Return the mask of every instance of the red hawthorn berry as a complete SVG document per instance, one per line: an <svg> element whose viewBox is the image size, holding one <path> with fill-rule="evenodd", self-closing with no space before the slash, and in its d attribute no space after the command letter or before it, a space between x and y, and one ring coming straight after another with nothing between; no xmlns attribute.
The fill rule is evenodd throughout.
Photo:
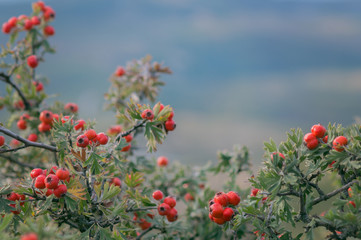
<svg viewBox="0 0 361 240"><path fill-rule="evenodd" d="M116 125L111 127L108 129L108 134L111 135L116 135L120 133L122 131L122 127L120 125Z"/></svg>
<svg viewBox="0 0 361 240"><path fill-rule="evenodd" d="M222 218L213 218L213 221L219 225L223 225L226 221L221 217Z"/></svg>
<svg viewBox="0 0 361 240"><path fill-rule="evenodd" d="M7 197L7 199L14 202L20 199L20 195L14 192L11 192Z"/></svg>
<svg viewBox="0 0 361 240"><path fill-rule="evenodd" d="M84 130L84 125L87 123L83 120L81 119L75 122L77 123L74 125L74 129L76 130L80 130L78 129Z"/></svg>
<svg viewBox="0 0 361 240"><path fill-rule="evenodd" d="M168 214L171 208L167 203L163 203L158 206L158 211L159 215L164 216Z"/></svg>
<svg viewBox="0 0 361 240"><path fill-rule="evenodd" d="M51 111L45 110L41 112L39 117L40 121L41 121L47 124L51 124L53 120L53 113Z"/></svg>
<svg viewBox="0 0 361 240"><path fill-rule="evenodd" d="M209 208L210 207L215 203L214 200L215 199L211 199L208 203Z"/></svg>
<svg viewBox="0 0 361 240"><path fill-rule="evenodd" d="M45 180L46 176L44 175L40 175L37 177L36 178L34 186L39 189L44 189L46 187L45 182Z"/></svg>
<svg viewBox="0 0 361 240"><path fill-rule="evenodd" d="M19 15L18 18L18 20L21 21L28 19L28 17L27 16L22 14L23 15Z"/></svg>
<svg viewBox="0 0 361 240"><path fill-rule="evenodd" d="M3 33L7 34L11 32L12 27L8 22L4 22L6 23L3 23L2 28Z"/></svg>
<svg viewBox="0 0 361 240"><path fill-rule="evenodd" d="M21 142L15 139L13 139L10 141L10 145L13 147L16 147L20 145L21 143Z"/></svg>
<svg viewBox="0 0 361 240"><path fill-rule="evenodd" d="M4 136L0 136L0 147L4 145L5 141L5 137Z"/></svg>
<svg viewBox="0 0 361 240"><path fill-rule="evenodd" d="M70 118L70 116L64 116L61 118L61 122L64 123L68 122L69 120L70 119L71 119L70 123L73 124L73 119Z"/></svg>
<svg viewBox="0 0 361 240"><path fill-rule="evenodd" d="M316 124L318 125L313 125L311 129L312 134L316 136L318 138L323 138L326 132L326 128L320 124Z"/></svg>
<svg viewBox="0 0 361 240"><path fill-rule="evenodd" d="M174 112L173 111L171 112L170 113L168 117L168 120L172 120L174 116Z"/></svg>
<svg viewBox="0 0 361 240"><path fill-rule="evenodd" d="M353 196L353 192L351 187L348 188L348 193L349 197L352 197Z"/></svg>
<svg viewBox="0 0 361 240"><path fill-rule="evenodd" d="M60 198L64 196L65 196L66 192L67 194L67 189L66 185L62 184L60 185L59 185L53 190L53 194L58 198Z"/></svg>
<svg viewBox="0 0 361 240"><path fill-rule="evenodd" d="M33 7L38 7L39 9L40 10L44 12L45 10L45 3L43 1L39 1L34 3L35 6Z"/></svg>
<svg viewBox="0 0 361 240"><path fill-rule="evenodd" d="M125 71L123 67L120 66L116 69L115 74L116 76L120 77L124 75L125 73Z"/></svg>
<svg viewBox="0 0 361 240"><path fill-rule="evenodd" d="M132 134L130 134L124 137L124 139L127 140L125 141L129 143L130 142L134 139L133 138Z"/></svg>
<svg viewBox="0 0 361 240"><path fill-rule="evenodd" d="M224 207L228 205L229 203L229 199L227 195L228 194L226 194L223 192L217 192L214 197L214 202L217 203L218 203Z"/></svg>
<svg viewBox="0 0 361 240"><path fill-rule="evenodd" d="M64 107L64 109L73 113L77 113L78 111L78 105L74 103L67 103Z"/></svg>
<svg viewBox="0 0 361 240"><path fill-rule="evenodd" d="M15 17L11 17L8 21L8 23L12 28L15 27L16 27L17 22L17 18Z"/></svg>
<svg viewBox="0 0 361 240"><path fill-rule="evenodd" d="M88 146L89 144L89 140L87 136L85 135L79 135L77 138L77 146L80 147L84 148Z"/></svg>
<svg viewBox="0 0 361 240"><path fill-rule="evenodd" d="M255 188L251 190L251 196L255 197L258 193L259 191L259 189Z"/></svg>
<svg viewBox="0 0 361 240"><path fill-rule="evenodd" d="M356 205L354 201L349 201L348 204L352 205L355 209L356 207Z"/></svg>
<svg viewBox="0 0 361 240"><path fill-rule="evenodd" d="M38 127L39 132L45 132L50 131L51 127L51 125L43 122L39 124Z"/></svg>
<svg viewBox="0 0 361 240"><path fill-rule="evenodd" d="M45 36L53 36L55 33L55 29L51 26L49 25L45 27L43 31L43 32Z"/></svg>
<svg viewBox="0 0 361 240"><path fill-rule="evenodd" d="M263 197L261 200L263 205L266 201L267 201L268 197Z"/></svg>
<svg viewBox="0 0 361 240"><path fill-rule="evenodd" d="M208 215L210 220L213 221L214 221L214 219L211 213L208 214L210 215Z"/></svg>
<svg viewBox="0 0 361 240"><path fill-rule="evenodd" d="M162 191L158 190L154 191L152 195L153 199L158 200L159 200L163 199L163 195Z"/></svg>
<svg viewBox="0 0 361 240"><path fill-rule="evenodd" d="M61 168L57 170L56 173L56 177L57 175L59 179L62 180L66 180L70 175L69 171L68 170L64 168Z"/></svg>
<svg viewBox="0 0 361 240"><path fill-rule="evenodd" d="M186 202L190 201L194 201L194 198L192 194L188 193L186 193L184 197L185 201L188 201Z"/></svg>
<svg viewBox="0 0 361 240"><path fill-rule="evenodd" d="M205 188L205 184L203 183L201 183L198 185L200 189L204 189Z"/></svg>
<svg viewBox="0 0 361 240"><path fill-rule="evenodd" d="M34 25L35 26L40 24L40 20L39 17L35 16L34 15L31 19L32 25Z"/></svg>
<svg viewBox="0 0 361 240"><path fill-rule="evenodd" d="M122 148L121 150L122 152L126 152L130 150L131 146L131 144L129 144L129 145Z"/></svg>
<svg viewBox="0 0 361 240"><path fill-rule="evenodd" d="M59 179L55 174L49 174L45 179L45 184L46 188L51 189L56 189L58 187Z"/></svg>
<svg viewBox="0 0 361 240"><path fill-rule="evenodd" d="M51 7L47 6L45 6L43 12L44 10L44 16L43 14L45 21L47 21L51 19L55 18L55 12Z"/></svg>
<svg viewBox="0 0 361 240"><path fill-rule="evenodd" d="M168 131L173 131L176 127L176 123L172 120L167 120L165 123L165 129Z"/></svg>
<svg viewBox="0 0 361 240"><path fill-rule="evenodd" d="M29 114L25 113L20 117L20 120L29 120L31 118Z"/></svg>
<svg viewBox="0 0 361 240"><path fill-rule="evenodd" d="M348 142L347 138L343 136L339 136L335 138L333 142L333 149L334 149L339 152L340 152L344 151L344 147L342 146L345 146Z"/></svg>
<svg viewBox="0 0 361 240"><path fill-rule="evenodd" d="M24 120L19 120L17 123L17 127L21 130L25 130L27 127L27 122Z"/></svg>
<svg viewBox="0 0 361 240"><path fill-rule="evenodd" d="M43 174L43 170L39 168L36 168L32 170L30 174L31 178L33 179L37 177L38 177L38 176Z"/></svg>
<svg viewBox="0 0 361 240"><path fill-rule="evenodd" d="M323 138L323 142L326 143L328 142L328 135Z"/></svg>
<svg viewBox="0 0 361 240"><path fill-rule="evenodd" d="M223 212L223 218L225 221L229 221L233 218L234 212L232 208L225 208Z"/></svg>
<svg viewBox="0 0 361 240"><path fill-rule="evenodd" d="M95 130L91 129L87 130L84 134L89 140L92 140L97 137L97 134Z"/></svg>
<svg viewBox="0 0 361 240"><path fill-rule="evenodd" d="M142 118L145 119L149 120L153 120L154 116L154 114L152 110L148 109L147 109L143 111L141 115Z"/></svg>
<svg viewBox="0 0 361 240"><path fill-rule="evenodd" d="M210 212L214 218L222 218L223 216L223 209L222 205L218 203L214 203L214 204L210 206Z"/></svg>
<svg viewBox="0 0 361 240"><path fill-rule="evenodd" d="M241 199L240 198L239 194L233 191L231 191L227 193L228 198L229 200L229 204L234 205L232 206L237 206L239 203Z"/></svg>
<svg viewBox="0 0 361 240"><path fill-rule="evenodd" d="M47 189L46 193L45 194L47 197L53 194L53 190L51 189Z"/></svg>
<svg viewBox="0 0 361 240"><path fill-rule="evenodd" d="M167 157L163 156L159 156L161 157L158 157L157 161L157 165L161 167L167 166L168 165L168 161Z"/></svg>
<svg viewBox="0 0 361 240"><path fill-rule="evenodd" d="M119 178L115 177L111 179L110 185L114 185L120 187L121 187L121 180Z"/></svg>
<svg viewBox="0 0 361 240"><path fill-rule="evenodd" d="M273 152L271 155L271 159L273 162L273 157L274 155L278 155L280 159L283 159L284 161L285 157L282 153L278 152Z"/></svg>
<svg viewBox="0 0 361 240"><path fill-rule="evenodd" d="M102 145L106 145L108 142L108 136L106 135L102 132L97 134L96 141L100 143Z"/></svg>
<svg viewBox="0 0 361 240"><path fill-rule="evenodd" d="M145 230L151 227L151 223L142 218L141 220L140 218L140 221L139 225L143 231L144 230Z"/></svg>
<svg viewBox="0 0 361 240"><path fill-rule="evenodd" d="M39 92L43 90L43 84L41 82L37 81L32 81L32 83L35 87L37 92Z"/></svg>
<svg viewBox="0 0 361 240"><path fill-rule="evenodd" d="M58 169L58 167L56 166L52 166L49 172L49 174L56 174L56 172Z"/></svg>
<svg viewBox="0 0 361 240"><path fill-rule="evenodd" d="M178 218L178 213L176 209L175 208L171 208L168 213L167 215L167 219L169 222L173 222L177 220Z"/></svg>
<svg viewBox="0 0 361 240"><path fill-rule="evenodd" d="M38 62L37 57L36 55L30 55L27 59L27 63L29 67L34 68L36 68L38 66Z"/></svg>
<svg viewBox="0 0 361 240"><path fill-rule="evenodd" d="M32 21L30 19L26 19L24 23L24 29L27 30L31 30L33 26Z"/></svg>
<svg viewBox="0 0 361 240"><path fill-rule="evenodd" d="M59 115L54 113L53 114L53 123L55 121L59 121Z"/></svg>
<svg viewBox="0 0 361 240"><path fill-rule="evenodd" d="M167 204L172 208L174 208L176 205L176 199L174 197L170 196L169 196L165 198L163 202Z"/></svg>
<svg viewBox="0 0 361 240"><path fill-rule="evenodd" d="M317 140L316 136L315 135L311 133L306 133L308 134L305 134L304 138L304 142L307 143L311 142L312 141Z"/></svg>
<svg viewBox="0 0 361 240"><path fill-rule="evenodd" d="M37 135L38 134L33 133L29 135L28 138L29 141L36 142L38 138Z"/></svg>
<svg viewBox="0 0 361 240"><path fill-rule="evenodd" d="M317 147L319 143L317 139L316 139L309 141L306 145L309 150L313 150L313 149L317 148Z"/></svg>

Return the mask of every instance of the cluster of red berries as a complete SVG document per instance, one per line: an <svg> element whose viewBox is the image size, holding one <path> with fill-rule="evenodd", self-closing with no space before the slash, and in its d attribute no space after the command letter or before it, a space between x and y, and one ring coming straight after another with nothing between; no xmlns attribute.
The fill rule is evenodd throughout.
<svg viewBox="0 0 361 240"><path fill-rule="evenodd" d="M85 133L78 136L77 139L77 146L83 148L87 147L89 144L93 144L94 146L105 145L108 143L108 136L104 133L102 132L97 134L95 130L91 129L90 129L86 131L85 132Z"/></svg>
<svg viewBox="0 0 361 240"><path fill-rule="evenodd" d="M306 145L309 150L312 150L316 148L320 142L327 143L328 141L328 135L325 136L326 132L326 128L321 125L322 124L316 124L318 125L313 125L311 129L311 133L307 133L304 137L304 141ZM346 137L342 136L337 136L333 141L333 149L339 152L345 151L344 150L344 146L347 145L348 141Z"/></svg>
<svg viewBox="0 0 361 240"><path fill-rule="evenodd" d="M58 198L60 198L64 196L67 192L67 188L65 184L59 184L60 181L66 182L65 181L69 182L70 178L70 174L68 170L64 168L59 168L59 169L55 166L53 166L49 172L48 176L47 174L47 170L45 170L38 168L32 170L30 174L31 178L33 179L34 187L38 189L43 189L47 188L47 191L45 193L46 196L51 196L49 195L53 194Z"/></svg>
<svg viewBox="0 0 361 240"><path fill-rule="evenodd" d="M309 133L305 134L304 139L304 141L306 145L309 150L312 150L316 148L321 140L321 138L324 143L327 143L328 139L328 136L325 136L326 132L326 128L320 124L316 124L318 125L313 125L311 129L311 133Z"/></svg>
<svg viewBox="0 0 361 240"><path fill-rule="evenodd" d="M166 130L167 131L172 131L176 128L176 124L174 120L173 121L174 114L173 110L169 115L167 120L164 123L164 127ZM141 114L141 116L144 120L145 119L152 121L154 118L154 108L153 110L149 109L145 109ZM162 104L160 104L160 107L159 112L160 112L164 109L164 105Z"/></svg>
<svg viewBox="0 0 361 240"><path fill-rule="evenodd" d="M163 203L160 203L158 206L158 214L162 216L166 216L166 217L169 222L173 222L177 220L178 218L178 212L175 208L176 204L176 200L175 198L171 196L168 196L164 198ZM154 200L160 201L162 200L164 196L162 192L163 191L157 190L153 192L152 196Z"/></svg>
<svg viewBox="0 0 361 240"><path fill-rule="evenodd" d="M36 233L27 233L29 234L22 235L20 239L21 240L38 240L38 237Z"/></svg>
<svg viewBox="0 0 361 240"><path fill-rule="evenodd" d="M20 202L20 206L23 206L25 203L25 195L20 194L13 192L11 193L7 196L7 199L14 202L18 201ZM20 214L21 210L21 209L17 210L12 210L11 212L17 215ZM16 203L12 204L9 204L9 206L16 209Z"/></svg>
<svg viewBox="0 0 361 240"><path fill-rule="evenodd" d="M240 196L235 192L231 191L227 193L227 194L223 192L219 192L215 194L214 198L209 201L209 218L214 222L220 225L222 225L226 222L232 220L232 219L234 215L234 211L231 207L227 207L230 205L232 206L236 206L238 205L240 201Z"/></svg>
<svg viewBox="0 0 361 240"><path fill-rule="evenodd" d="M29 31L34 27L32 26L36 26L40 25L42 20L44 24L48 23L47 22L55 17L55 12L50 6L46 6L43 1L39 1L35 3L33 3L33 8L36 13L40 12L41 10L42 14L43 15L39 16L35 15L31 17L29 17L25 15L21 15L18 17L11 17L7 22L3 23L2 27L2 31L6 34L9 34L14 28L14 31L18 31L25 30ZM55 31L53 27L49 25L46 25L43 29L44 35L49 36L55 35Z"/></svg>

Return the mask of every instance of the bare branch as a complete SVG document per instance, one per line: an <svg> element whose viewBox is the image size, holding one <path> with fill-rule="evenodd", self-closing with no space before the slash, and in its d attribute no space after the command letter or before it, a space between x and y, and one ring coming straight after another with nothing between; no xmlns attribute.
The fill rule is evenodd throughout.
<svg viewBox="0 0 361 240"><path fill-rule="evenodd" d="M25 106L25 109L28 110L30 109L30 105L28 101L22 92L16 84L11 81L10 76L5 74L6 73L1 72L0 75L0 80L6 83L7 83L13 87L18 94L22 100Z"/></svg>
<svg viewBox="0 0 361 240"><path fill-rule="evenodd" d="M121 133L116 137L116 141L118 141L123 137L127 136L134 131L139 128L144 126L144 125L147 120L148 119L144 119L144 120L134 126L129 130L125 132Z"/></svg>
<svg viewBox="0 0 361 240"><path fill-rule="evenodd" d="M16 160L9 156L1 155L0 156L0 157L7 160L12 163L14 163L20 166L32 169L38 168L39 167L29 164L20 162Z"/></svg>
<svg viewBox="0 0 361 240"><path fill-rule="evenodd" d="M323 201L325 201L336 195L341 192L347 189L355 183L360 182L357 180L355 180L351 182L338 189L335 190L325 195L321 196L313 201L312 201L311 205L315 205Z"/></svg>
<svg viewBox="0 0 361 240"><path fill-rule="evenodd" d="M4 134L13 138L25 144L23 145L26 145L18 148L12 149L12 151L16 151L27 147L31 147L42 148L48 150L52 152L56 152L58 151L56 147L44 144L43 143L33 142L19 136L6 128L2 126L0 126L0 132L4 133ZM0 153L8 152L12 152L11 151L7 150L0 150Z"/></svg>

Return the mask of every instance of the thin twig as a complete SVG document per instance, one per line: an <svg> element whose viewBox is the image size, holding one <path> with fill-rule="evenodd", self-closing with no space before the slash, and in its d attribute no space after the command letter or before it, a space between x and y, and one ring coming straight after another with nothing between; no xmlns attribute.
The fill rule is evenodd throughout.
<svg viewBox="0 0 361 240"><path fill-rule="evenodd" d="M26 145L18 148L16 148L12 151L16 151L27 147L33 147L42 148L48 150L52 152L56 152L58 151L56 147L44 144L43 143L33 142L21 137L4 127L0 125L0 132L4 133L4 134L13 138L25 144ZM0 153L9 152L9 150L0 150Z"/></svg>
<svg viewBox="0 0 361 240"><path fill-rule="evenodd" d="M355 183L360 182L357 180L355 180L351 182L338 189L335 190L325 195L321 196L317 198L311 202L311 205L315 205L323 201L325 201L336 195L341 192L347 189Z"/></svg>
<svg viewBox="0 0 361 240"><path fill-rule="evenodd" d="M39 167L29 164L20 162L16 160L9 156L1 155L0 156L0 157L5 159L12 163L14 163L23 167L29 168L32 169L38 168Z"/></svg>
<svg viewBox="0 0 361 240"><path fill-rule="evenodd" d="M28 101L22 92L16 84L12 82L9 75L7 75L3 72L1 72L0 75L0 80L6 83L7 83L13 87L18 94L22 100L25 106L25 109L28 110L29 110L31 106L30 105Z"/></svg>
<svg viewBox="0 0 361 240"><path fill-rule="evenodd" d="M144 126L144 124L147 120L148 119L144 119L144 120L137 124L127 131L122 133L118 134L118 136L117 136L115 141L118 141L123 137L127 136L134 131L139 128Z"/></svg>

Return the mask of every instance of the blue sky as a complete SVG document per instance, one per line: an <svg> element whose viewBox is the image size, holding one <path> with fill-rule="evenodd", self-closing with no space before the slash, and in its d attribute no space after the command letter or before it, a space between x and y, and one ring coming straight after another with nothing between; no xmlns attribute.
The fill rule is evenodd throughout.
<svg viewBox="0 0 361 240"><path fill-rule="evenodd" d="M150 54L154 56L154 60L164 62L173 69L174 74L163 79L168 83L159 96L162 101L175 107L178 128L161 148L159 154L167 154L180 161L188 162L211 160L215 158L217 149L232 148L233 143L250 146L255 161L260 161L262 154L262 142L272 137L279 141L283 139L288 128L301 126L306 132L315 123L339 122L346 125L354 122L355 117L360 116L361 84L361 27L361 1L258 1L254 0L242 1L235 0L227 1L154 0L144 1L102 1L98 0L76 1L44 1L58 12L54 24L57 33L51 41L57 50L56 54L47 57L47 62L40 65L39 70L51 79L51 84L45 88L51 93L61 93L58 99L80 103L80 113L84 118L97 119L101 128L115 122L110 113L99 118L104 102L102 98L109 85L108 78L118 65L124 65L126 61ZM30 1L0 1L0 22L5 21L13 15L30 12ZM0 35L0 43L4 43L8 37Z"/></svg>

